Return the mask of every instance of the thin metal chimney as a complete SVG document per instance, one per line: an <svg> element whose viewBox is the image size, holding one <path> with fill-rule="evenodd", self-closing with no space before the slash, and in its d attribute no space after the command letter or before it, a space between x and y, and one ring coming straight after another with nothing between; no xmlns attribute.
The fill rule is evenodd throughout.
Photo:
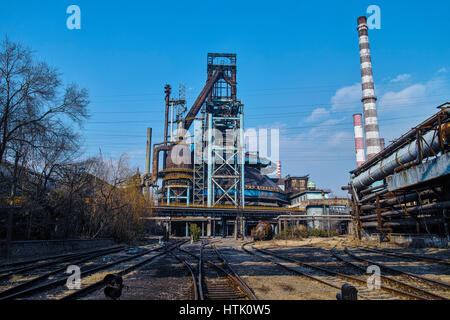
<svg viewBox="0 0 450 320"><path fill-rule="evenodd" d="M365 156L363 136L362 119L362 115L360 114L354 114L353 117L354 128L355 142L356 157L357 167L359 168L365 161Z"/></svg>
<svg viewBox="0 0 450 320"><path fill-rule="evenodd" d="M366 144L367 158L369 160L381 151L380 144L380 139L376 106L376 101L377 99L374 92L374 87L371 58L369 46L368 33L367 20L365 16L362 16L357 19L358 27L360 55L362 86L362 101L364 109L364 124Z"/></svg>
<svg viewBox="0 0 450 320"><path fill-rule="evenodd" d="M169 113L169 106L170 102L171 86L168 84L164 87L165 91L165 114L164 133L164 145L167 145L168 143L168 133Z"/></svg>
<svg viewBox="0 0 450 320"><path fill-rule="evenodd" d="M152 132L152 128L147 128L147 136L146 155L146 159L145 174L150 174L151 153L151 146Z"/></svg>

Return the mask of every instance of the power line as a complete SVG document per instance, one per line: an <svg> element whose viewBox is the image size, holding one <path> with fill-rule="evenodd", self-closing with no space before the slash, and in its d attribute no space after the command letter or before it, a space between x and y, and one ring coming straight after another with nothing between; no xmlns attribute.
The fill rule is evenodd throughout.
<svg viewBox="0 0 450 320"><path fill-rule="evenodd" d="M280 91L291 90L312 89L317 88L331 88L338 87L343 88L341 83L335 83L333 84L324 84L304 85L291 87L287 87L273 88L275 87L266 88L248 89L250 90L242 89L239 92L243 92L243 96L249 93L268 92ZM163 101L164 93L161 87L161 91L155 92L149 92L127 93L114 94L102 95L94 95L90 98L117 97L123 97L156 96L161 96ZM402 82L392 83L394 82L382 83L380 81L376 88L381 88L398 87L404 85L406 82ZM439 79L429 80L422 78L414 78L415 82L419 84L422 82L433 83L437 82L437 83L441 82L445 83L450 81L450 79ZM193 92L200 92L202 88L198 89L194 87L189 96L196 98L198 96ZM355 80L354 86L356 84L360 85L359 81ZM352 86L353 85L348 85L344 87ZM410 81L406 83L411 83Z"/></svg>

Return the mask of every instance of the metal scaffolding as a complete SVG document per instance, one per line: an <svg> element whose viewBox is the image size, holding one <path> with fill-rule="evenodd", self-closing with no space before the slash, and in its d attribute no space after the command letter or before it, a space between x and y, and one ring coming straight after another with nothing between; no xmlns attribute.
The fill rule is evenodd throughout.
<svg viewBox="0 0 450 320"><path fill-rule="evenodd" d="M207 202L208 206L214 206L218 204L228 203L240 208L244 206L244 169L245 161L244 156L243 133L243 119L242 104L238 103L232 103L222 107L229 110L236 109L237 111L235 116L220 116L220 113L214 112L213 108L218 105L213 103L208 105L207 110L207 149L208 154L207 161Z"/></svg>
<svg viewBox="0 0 450 320"><path fill-rule="evenodd" d="M194 152L193 175L193 204L204 205L205 203L205 161L203 154L203 150L205 150L205 139L203 139L205 133L204 126L204 122L202 118L199 118L194 121Z"/></svg>

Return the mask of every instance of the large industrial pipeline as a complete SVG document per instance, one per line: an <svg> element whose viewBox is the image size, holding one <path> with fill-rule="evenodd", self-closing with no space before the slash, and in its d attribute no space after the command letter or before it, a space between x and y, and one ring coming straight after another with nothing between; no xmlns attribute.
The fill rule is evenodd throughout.
<svg viewBox="0 0 450 320"><path fill-rule="evenodd" d="M426 157L437 154L442 150L441 139L435 130L431 130L426 133L418 140L416 139L394 152L386 158L380 160L357 176L353 177L351 182L356 189L358 190L371 185L373 183L384 178L393 173L397 167L404 166L410 162L418 159L419 156ZM439 129L442 130L447 130L450 128L446 125L442 124ZM450 114L450 109L446 109L445 111L448 117Z"/></svg>
<svg viewBox="0 0 450 320"><path fill-rule="evenodd" d="M391 144L373 158L364 163L363 165L352 172L352 183L357 190L370 186L374 182L380 180L393 173L397 167L406 165L409 162L418 159L420 150L422 151L422 157L428 156L434 153L436 154L441 151L440 136L436 135L434 130L430 130L422 136L423 143L420 149L417 142L417 129L413 128ZM431 128L439 125L439 129L444 132L443 136L447 139L446 143L449 143L450 128L448 124L448 119L450 116L450 108L447 107L418 125L417 128ZM447 118L445 123L438 123L442 114Z"/></svg>
<svg viewBox="0 0 450 320"><path fill-rule="evenodd" d="M426 199L434 195L435 195L433 191L429 190L420 193L419 192L411 193L404 195L400 195L400 196L387 199L379 201L379 208L383 208L387 206L391 206L398 205L414 201L416 201L420 198L422 200ZM377 204L368 204L364 205L361 205L360 209L364 211L367 210L373 210L377 208Z"/></svg>

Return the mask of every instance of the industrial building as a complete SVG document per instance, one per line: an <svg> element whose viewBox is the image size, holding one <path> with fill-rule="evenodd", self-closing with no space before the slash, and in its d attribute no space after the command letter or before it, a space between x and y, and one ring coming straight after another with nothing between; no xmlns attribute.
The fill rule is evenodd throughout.
<svg viewBox="0 0 450 320"><path fill-rule="evenodd" d="M450 103L446 103L438 107L438 112L413 128L393 142L372 158L351 172L351 180L347 188L352 195L353 207L352 212L358 236L361 238L362 233L379 234L382 239L388 239L392 234L415 235L422 235L426 238L431 239L435 236L450 239L448 209L450 205L450 155L449 151L450 133Z"/></svg>
<svg viewBox="0 0 450 320"><path fill-rule="evenodd" d="M329 191L317 208L312 205L302 206L292 206L292 201L296 201L300 193L307 189L308 196L319 193L310 182L308 189L308 176L281 178L281 164L260 156L258 152L245 152L244 133L244 104L238 99L236 78L237 72L236 54L228 53L208 53L207 58L207 76L205 85L191 108L187 111L184 90L180 90L177 98L171 97L172 89L170 85L165 85L165 104L164 137L163 142L151 144L151 127L148 132L146 172L144 176L144 186L153 188L157 201L150 219L158 221L165 226L169 234L188 235L190 223L198 223L204 236L224 235L232 235L236 236L249 235L252 228L261 220L271 222L277 232L280 228L280 220L285 227L294 223L304 223L312 228L325 227L319 220L326 214L329 227L334 221L348 221L350 217L346 211L347 199L338 199L340 210L335 210L336 199L328 199ZM276 168L277 178L271 178L263 173ZM311 218L318 223L310 223Z"/></svg>

